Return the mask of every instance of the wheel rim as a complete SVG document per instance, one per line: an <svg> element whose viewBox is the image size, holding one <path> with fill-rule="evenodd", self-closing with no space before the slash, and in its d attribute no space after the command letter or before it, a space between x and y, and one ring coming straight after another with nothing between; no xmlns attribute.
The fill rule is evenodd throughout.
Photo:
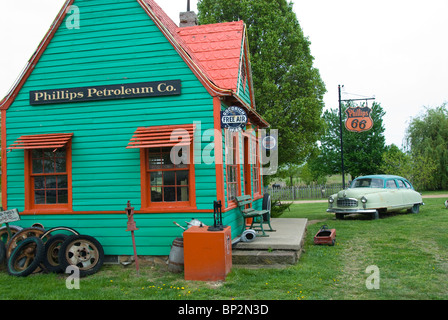
<svg viewBox="0 0 448 320"><path fill-rule="evenodd" d="M45 230L40 228L25 228L15 234L11 239L7 249L7 258L9 258L12 253L19 243L24 240L30 237L36 237L40 238L45 232ZM44 238L43 241L45 241L49 238Z"/></svg>
<svg viewBox="0 0 448 320"><path fill-rule="evenodd" d="M1 229L0 227L0 241L3 241L5 245L9 245L8 244L11 239L9 235L6 227L2 227ZM11 237L12 237L22 229L22 228L15 226L10 226L11 233Z"/></svg>
<svg viewBox="0 0 448 320"><path fill-rule="evenodd" d="M45 238L46 237L52 233L52 232L57 231L68 231L74 234L75 235L79 235L79 233L75 230L71 228L65 227L57 227L50 229L45 232L41 237L41 239Z"/></svg>
<svg viewBox="0 0 448 320"><path fill-rule="evenodd" d="M36 254L36 249L37 245L34 243L30 243L21 248L21 249L13 263L14 270L19 271L21 271L25 270L34 262Z"/></svg>
<svg viewBox="0 0 448 320"><path fill-rule="evenodd" d="M43 256L44 252L44 245L41 239L37 237L30 237L20 242L8 259L7 266L8 274L16 276L26 276L32 273L37 272L41 270L40 266L39 266L42 261Z"/></svg>
<svg viewBox="0 0 448 320"><path fill-rule="evenodd" d="M60 249L61 246L64 241L64 239L62 239L52 243L48 248L46 254L48 262L53 266L58 266L59 264L59 259L58 257Z"/></svg>
<svg viewBox="0 0 448 320"><path fill-rule="evenodd" d="M77 266L81 270L87 270L92 268L98 263L100 254L98 248L90 241L83 239L79 239L81 240L76 240L69 244L67 247L65 254L66 259L69 264Z"/></svg>

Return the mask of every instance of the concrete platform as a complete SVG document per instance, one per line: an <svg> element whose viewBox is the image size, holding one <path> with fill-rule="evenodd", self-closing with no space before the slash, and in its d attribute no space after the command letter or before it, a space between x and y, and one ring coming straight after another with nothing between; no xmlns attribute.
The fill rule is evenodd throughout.
<svg viewBox="0 0 448 320"><path fill-rule="evenodd" d="M232 246L232 261L234 265L275 266L282 266L296 263L300 256L306 232L307 219L290 218L277 218L272 220L271 224L275 232L266 232L270 237L256 237L254 241L250 242L239 242Z"/></svg>

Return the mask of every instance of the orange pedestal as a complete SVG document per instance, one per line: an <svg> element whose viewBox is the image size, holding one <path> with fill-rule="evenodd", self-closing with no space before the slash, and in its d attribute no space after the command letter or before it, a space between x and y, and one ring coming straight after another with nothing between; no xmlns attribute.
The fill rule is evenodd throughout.
<svg viewBox="0 0 448 320"><path fill-rule="evenodd" d="M223 231L207 231L208 227L202 227L194 226L183 232L184 242L184 276L185 280L214 281L221 280L225 280L226 276L230 271L232 266L232 249L231 232L230 227L226 227Z"/></svg>

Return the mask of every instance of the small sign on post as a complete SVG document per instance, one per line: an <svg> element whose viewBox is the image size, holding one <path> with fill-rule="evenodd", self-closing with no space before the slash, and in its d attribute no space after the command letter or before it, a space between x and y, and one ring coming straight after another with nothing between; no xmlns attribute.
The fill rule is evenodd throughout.
<svg viewBox="0 0 448 320"><path fill-rule="evenodd" d="M136 247L134 231L138 230L138 229L134 220L134 207L131 207L130 201L127 202L127 206L125 209L128 220L127 224L127 228L126 231L131 231L133 246L134 253L134 257L136 265L137 276L139 276L139 265Z"/></svg>
<svg viewBox="0 0 448 320"><path fill-rule="evenodd" d="M10 222L20 221L20 216L17 208L4 211L3 212L3 207L0 207L0 225L4 223L6 226L7 232L10 239L12 235L9 225Z"/></svg>
<svg viewBox="0 0 448 320"><path fill-rule="evenodd" d="M3 211L3 209L4 208L0 207L0 225L4 223L6 224L12 222L19 221L20 219L18 209L14 209Z"/></svg>

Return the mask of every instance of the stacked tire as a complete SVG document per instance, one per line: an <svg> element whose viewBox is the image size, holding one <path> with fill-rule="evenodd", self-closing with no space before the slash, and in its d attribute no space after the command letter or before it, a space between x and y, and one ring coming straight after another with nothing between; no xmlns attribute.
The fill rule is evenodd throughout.
<svg viewBox="0 0 448 320"><path fill-rule="evenodd" d="M104 261L104 251L102 246L99 241L92 237L87 235L81 235L73 229L65 227L59 227L51 229L47 231L39 227L32 227L19 230L5 243L3 237L0 241L0 264L6 263L7 270L10 275L17 276L27 276L40 270L57 273L65 272L66 268L71 265L79 268L81 277L93 274L100 270ZM70 231L73 235L59 234L52 235L52 232L60 230Z"/></svg>
<svg viewBox="0 0 448 320"><path fill-rule="evenodd" d="M4 262L6 257L6 248L4 242L0 240L0 264L1 266Z"/></svg>
<svg viewBox="0 0 448 320"><path fill-rule="evenodd" d="M43 242L40 238L32 236L32 237L27 238L19 243L10 256L7 261L7 269L9 274L15 276L27 276L34 272L40 265L44 255L44 246Z"/></svg>
<svg viewBox="0 0 448 320"><path fill-rule="evenodd" d="M80 272L80 276L82 277L94 274L100 269L104 261L104 252L100 243L93 237L86 235L74 235L67 237L61 245L58 256L61 269L65 271L68 266L72 265L78 267Z"/></svg>

